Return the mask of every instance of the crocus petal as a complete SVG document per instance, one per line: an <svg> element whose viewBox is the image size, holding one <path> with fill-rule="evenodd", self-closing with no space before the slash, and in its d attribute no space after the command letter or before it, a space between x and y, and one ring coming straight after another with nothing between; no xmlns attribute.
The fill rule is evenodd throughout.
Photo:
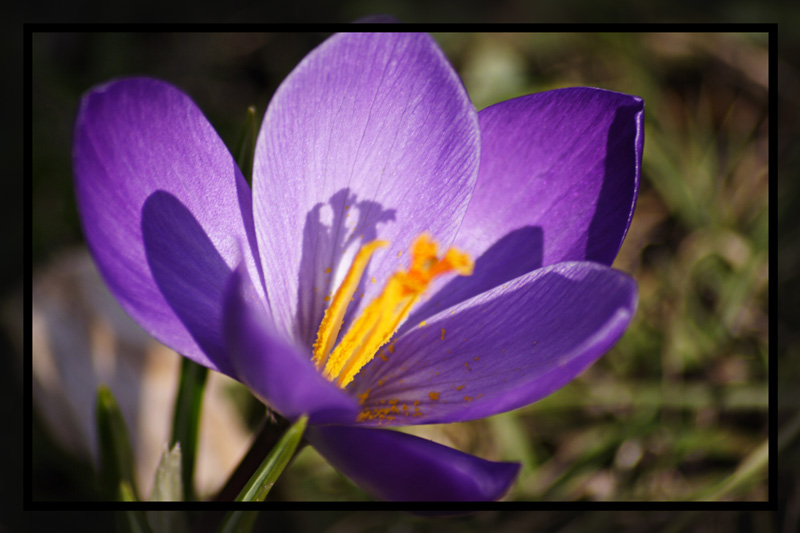
<svg viewBox="0 0 800 533"><path fill-rule="evenodd" d="M258 276L253 250L256 246L249 189L226 147L196 105L184 94L167 83L149 79L125 79L97 87L84 96L77 119L73 155L77 199L86 240L104 279L126 311L156 338L182 354L205 366L230 374L231 370L223 345L221 325L222 293L231 270L242 258L252 274Z"/></svg>
<svg viewBox="0 0 800 533"><path fill-rule="evenodd" d="M593 88L569 88L529 95L496 104L479 112L481 132L481 160L478 183L454 244L476 257L474 276L454 278L435 298L444 306L450 306L540 267L564 261L586 260L611 265L627 232L632 217L638 189L643 143L643 100L637 97ZM428 306L417 310L414 319L420 320L433 310Z"/></svg>
<svg viewBox="0 0 800 533"><path fill-rule="evenodd" d="M444 245L453 240L476 180L480 146L477 115L460 81L433 39L425 34L336 34L308 55L285 80L270 103L258 137L254 167L254 209L267 291L279 330L310 347L325 308L325 300L343 278L358 245L379 237L391 242L391 247L374 255L356 301L345 318L345 328L360 304L371 300L388 276L404 262L399 258L418 234L426 231Z"/></svg>
<svg viewBox="0 0 800 533"><path fill-rule="evenodd" d="M479 115L482 147L479 177L470 206L465 216L456 242L473 253L482 254L501 239L522 228L536 227L541 229L540 249L530 246L530 251L544 266L564 261L585 260L611 265L620 247L631 220L638 188L643 142L643 100L637 97L594 88L569 88L529 95L496 104L481 111Z"/></svg>
<svg viewBox="0 0 800 533"><path fill-rule="evenodd" d="M369 424L395 424L452 422L483 417L521 407L546 396L567 383L613 346L627 327L635 310L637 295L636 282L625 274L596 263L584 262L566 262L539 269L430 317L424 324L409 324L392 347L392 352L375 358L354 380L351 393L368 395L360 419Z"/></svg>
<svg viewBox="0 0 800 533"><path fill-rule="evenodd" d="M356 401L316 371L303 350L299 350L275 334L274 329L264 310L264 302L255 291L246 271L240 268L231 275L225 297L224 316L225 337L237 378L241 381L260 399L287 418L294 419L303 414L309 415L309 423L348 423L353 421L358 411Z"/></svg>
<svg viewBox="0 0 800 533"><path fill-rule="evenodd" d="M309 441L334 467L376 498L393 501L478 501L497 500L506 493L515 479L520 467L519 463L491 462L421 438L391 430L336 426L310 427L306 435Z"/></svg>

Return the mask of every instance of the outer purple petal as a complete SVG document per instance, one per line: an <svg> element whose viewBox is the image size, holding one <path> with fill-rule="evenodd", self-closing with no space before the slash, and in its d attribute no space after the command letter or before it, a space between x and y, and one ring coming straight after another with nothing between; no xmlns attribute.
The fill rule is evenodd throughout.
<svg viewBox="0 0 800 533"><path fill-rule="evenodd" d="M223 345L221 325L222 294L231 269L242 260L241 250L244 246L244 262L255 279L259 279L254 255L256 245L249 188L225 146L199 109L186 95L165 82L149 79L118 80L94 89L83 98L76 124L73 158L77 198L87 243L107 283L126 311L154 336L182 354L205 366L230 374L231 370Z"/></svg>
<svg viewBox="0 0 800 533"><path fill-rule="evenodd" d="M515 479L520 467L519 463L491 462L415 436L389 430L336 426L310 427L307 433L308 440L334 467L376 498L397 501L476 501L497 500L506 493Z"/></svg>
<svg viewBox="0 0 800 533"><path fill-rule="evenodd" d="M308 346L312 344L325 307L325 297L334 291L349 266L350 258L360 244L378 237L392 242L389 248L374 255L362 287L367 303L390 274L405 262L407 248L417 235L427 230L443 245L452 241L467 205L476 179L480 145L476 113L458 77L432 38L424 34L336 34L307 56L281 85L269 106L258 138L254 168L254 206L267 289L278 329ZM345 329L349 320L362 300L358 300L345 319Z"/></svg>
<svg viewBox="0 0 800 533"><path fill-rule="evenodd" d="M643 100L637 97L593 88L568 88L525 96L496 104L481 111L479 115L482 146L480 174L472 200L459 232L457 242L474 253L483 253L502 238L521 228L535 227L540 229L541 242L530 250L545 265L572 260L587 260L611 265L620 247L632 217L638 187L643 143Z"/></svg>
<svg viewBox="0 0 800 533"><path fill-rule="evenodd" d="M635 281L625 274L596 263L566 262L541 269L516 279L433 316L424 325L408 324L385 361L377 357L357 375L351 387L353 395L370 391L364 406L367 424L439 423L481 418L527 405L553 392L570 381L615 344L629 324L636 307L637 293Z"/></svg>
<svg viewBox="0 0 800 533"><path fill-rule="evenodd" d="M358 412L356 401L324 378L316 371L303 350L289 344L274 333L274 329L264 310L264 303L256 293L246 272L240 268L231 275L225 298L224 325L227 344L237 377L260 399L289 419L294 419L303 414L309 414L309 422L313 424L336 423L353 422Z"/></svg>
<svg viewBox="0 0 800 533"><path fill-rule="evenodd" d="M475 274L467 278L456 278L436 296L443 306L452 305L540 267L564 261L585 260L611 265L627 232L633 213L638 189L643 142L643 102L641 98L594 88L569 88L529 95L496 104L479 112L481 131L481 163L478 181L455 243L476 258ZM429 307L419 309L414 319L420 320L433 309Z"/></svg>

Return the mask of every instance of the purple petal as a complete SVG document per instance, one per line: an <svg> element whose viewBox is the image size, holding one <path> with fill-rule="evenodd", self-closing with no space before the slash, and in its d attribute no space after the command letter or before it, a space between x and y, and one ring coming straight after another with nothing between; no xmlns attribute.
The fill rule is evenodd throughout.
<svg viewBox="0 0 800 533"><path fill-rule="evenodd" d="M473 198L459 232L457 242L474 253L483 253L502 238L521 228L536 227L541 229L541 242L538 250L531 246L532 255L538 255L542 266L572 260L587 260L611 265L626 233L633 213L638 186L643 144L643 100L637 97L593 88L569 88L530 95L499 103L481 111L479 115L481 131L481 167Z"/></svg>
<svg viewBox="0 0 800 533"><path fill-rule="evenodd" d="M255 291L247 273L240 268L231 275L225 298L224 325L227 344L237 377L260 399L289 419L294 419L303 414L309 414L309 423L348 423L354 420L358 412L356 401L316 371L303 350L289 344L274 333L274 329L264 310L264 302Z"/></svg>
<svg viewBox="0 0 800 533"><path fill-rule="evenodd" d="M186 95L165 82L149 79L118 80L94 89L83 98L76 124L73 158L77 198L86 240L105 281L127 312L157 339L196 362L228 374L232 373L223 345L221 326L222 294L231 269L243 260L256 280L259 275L254 258L256 247L249 188L225 146L199 109Z"/></svg>
<svg viewBox="0 0 800 533"><path fill-rule="evenodd" d="M540 267L564 261L585 260L611 265L627 232L633 213L638 189L643 141L643 101L638 97L592 88L570 88L530 95L499 103L479 112L481 131L481 163L478 181L455 243L476 258L475 274L468 278L454 278L437 296L444 306L450 306ZM428 306L418 310L414 318L419 321L433 310Z"/></svg>
<svg viewBox="0 0 800 533"><path fill-rule="evenodd" d="M285 80L270 103L258 138L254 168L254 192L255 212L267 288L278 329L308 346L312 344L325 307L325 299L339 284L357 247L377 237L390 241L392 246L374 256L359 292L362 296L345 319L345 330L359 303L369 301L389 275L405 262L407 248L417 235L428 230L439 243L448 244L454 237L470 197L477 174L479 139L477 116L460 81L433 39L426 34L358 34L336 34L308 55Z"/></svg>
<svg viewBox="0 0 800 533"><path fill-rule="evenodd" d="M392 501L484 501L497 500L505 494L513 483L520 468L519 463L491 462L421 438L395 431L341 426L310 427L306 435L311 444L338 470L376 498Z"/></svg>
<svg viewBox="0 0 800 533"><path fill-rule="evenodd" d="M584 262L565 262L532 272L435 315L423 325L407 323L385 361L378 356L358 374L349 390L353 394L368 394L361 417L371 424L439 423L481 418L527 405L553 392L570 381L614 345L628 326L636 307L637 293L635 281L625 274L596 263Z"/></svg>

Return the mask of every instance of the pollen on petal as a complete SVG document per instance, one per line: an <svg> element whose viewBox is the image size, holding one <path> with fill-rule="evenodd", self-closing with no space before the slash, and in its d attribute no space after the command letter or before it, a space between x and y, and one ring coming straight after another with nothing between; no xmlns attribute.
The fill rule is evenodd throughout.
<svg viewBox="0 0 800 533"><path fill-rule="evenodd" d="M363 405L366 401L370 393L370 389L369 388L366 392L357 395L359 399L359 404Z"/></svg>
<svg viewBox="0 0 800 533"><path fill-rule="evenodd" d="M350 269L325 313L314 347L314 362L326 378L343 388L347 386L364 366L377 355L386 361L386 353L380 349L388 343L387 352L394 353L394 343L390 341L395 332L436 277L450 272L466 276L472 273L473 263L469 256L453 248L448 249L442 256L438 255L436 243L426 234L422 234L412 244L410 251L410 264L408 270L398 270L387 281L381 293L365 307L338 344L336 340L349 302L352 298L374 250L387 244L383 241L373 241L363 246L356 256ZM420 327L426 326L426 321L421 321ZM444 329L440 337L444 339Z"/></svg>
<svg viewBox="0 0 800 533"><path fill-rule="evenodd" d="M432 391L430 391L428 396L432 401L436 401L439 399L440 393Z"/></svg>

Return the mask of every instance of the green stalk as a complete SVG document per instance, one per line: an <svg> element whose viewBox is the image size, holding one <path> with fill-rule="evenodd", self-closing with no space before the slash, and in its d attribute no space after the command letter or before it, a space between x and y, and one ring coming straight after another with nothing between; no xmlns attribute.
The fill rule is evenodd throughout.
<svg viewBox="0 0 800 533"><path fill-rule="evenodd" d="M184 501L191 501L195 499L194 488L194 470L197 447L197 441L203 394L208 373L208 369L184 357L182 358L180 382L174 409L170 446L171 450L176 443L180 443L181 455L181 473Z"/></svg>

